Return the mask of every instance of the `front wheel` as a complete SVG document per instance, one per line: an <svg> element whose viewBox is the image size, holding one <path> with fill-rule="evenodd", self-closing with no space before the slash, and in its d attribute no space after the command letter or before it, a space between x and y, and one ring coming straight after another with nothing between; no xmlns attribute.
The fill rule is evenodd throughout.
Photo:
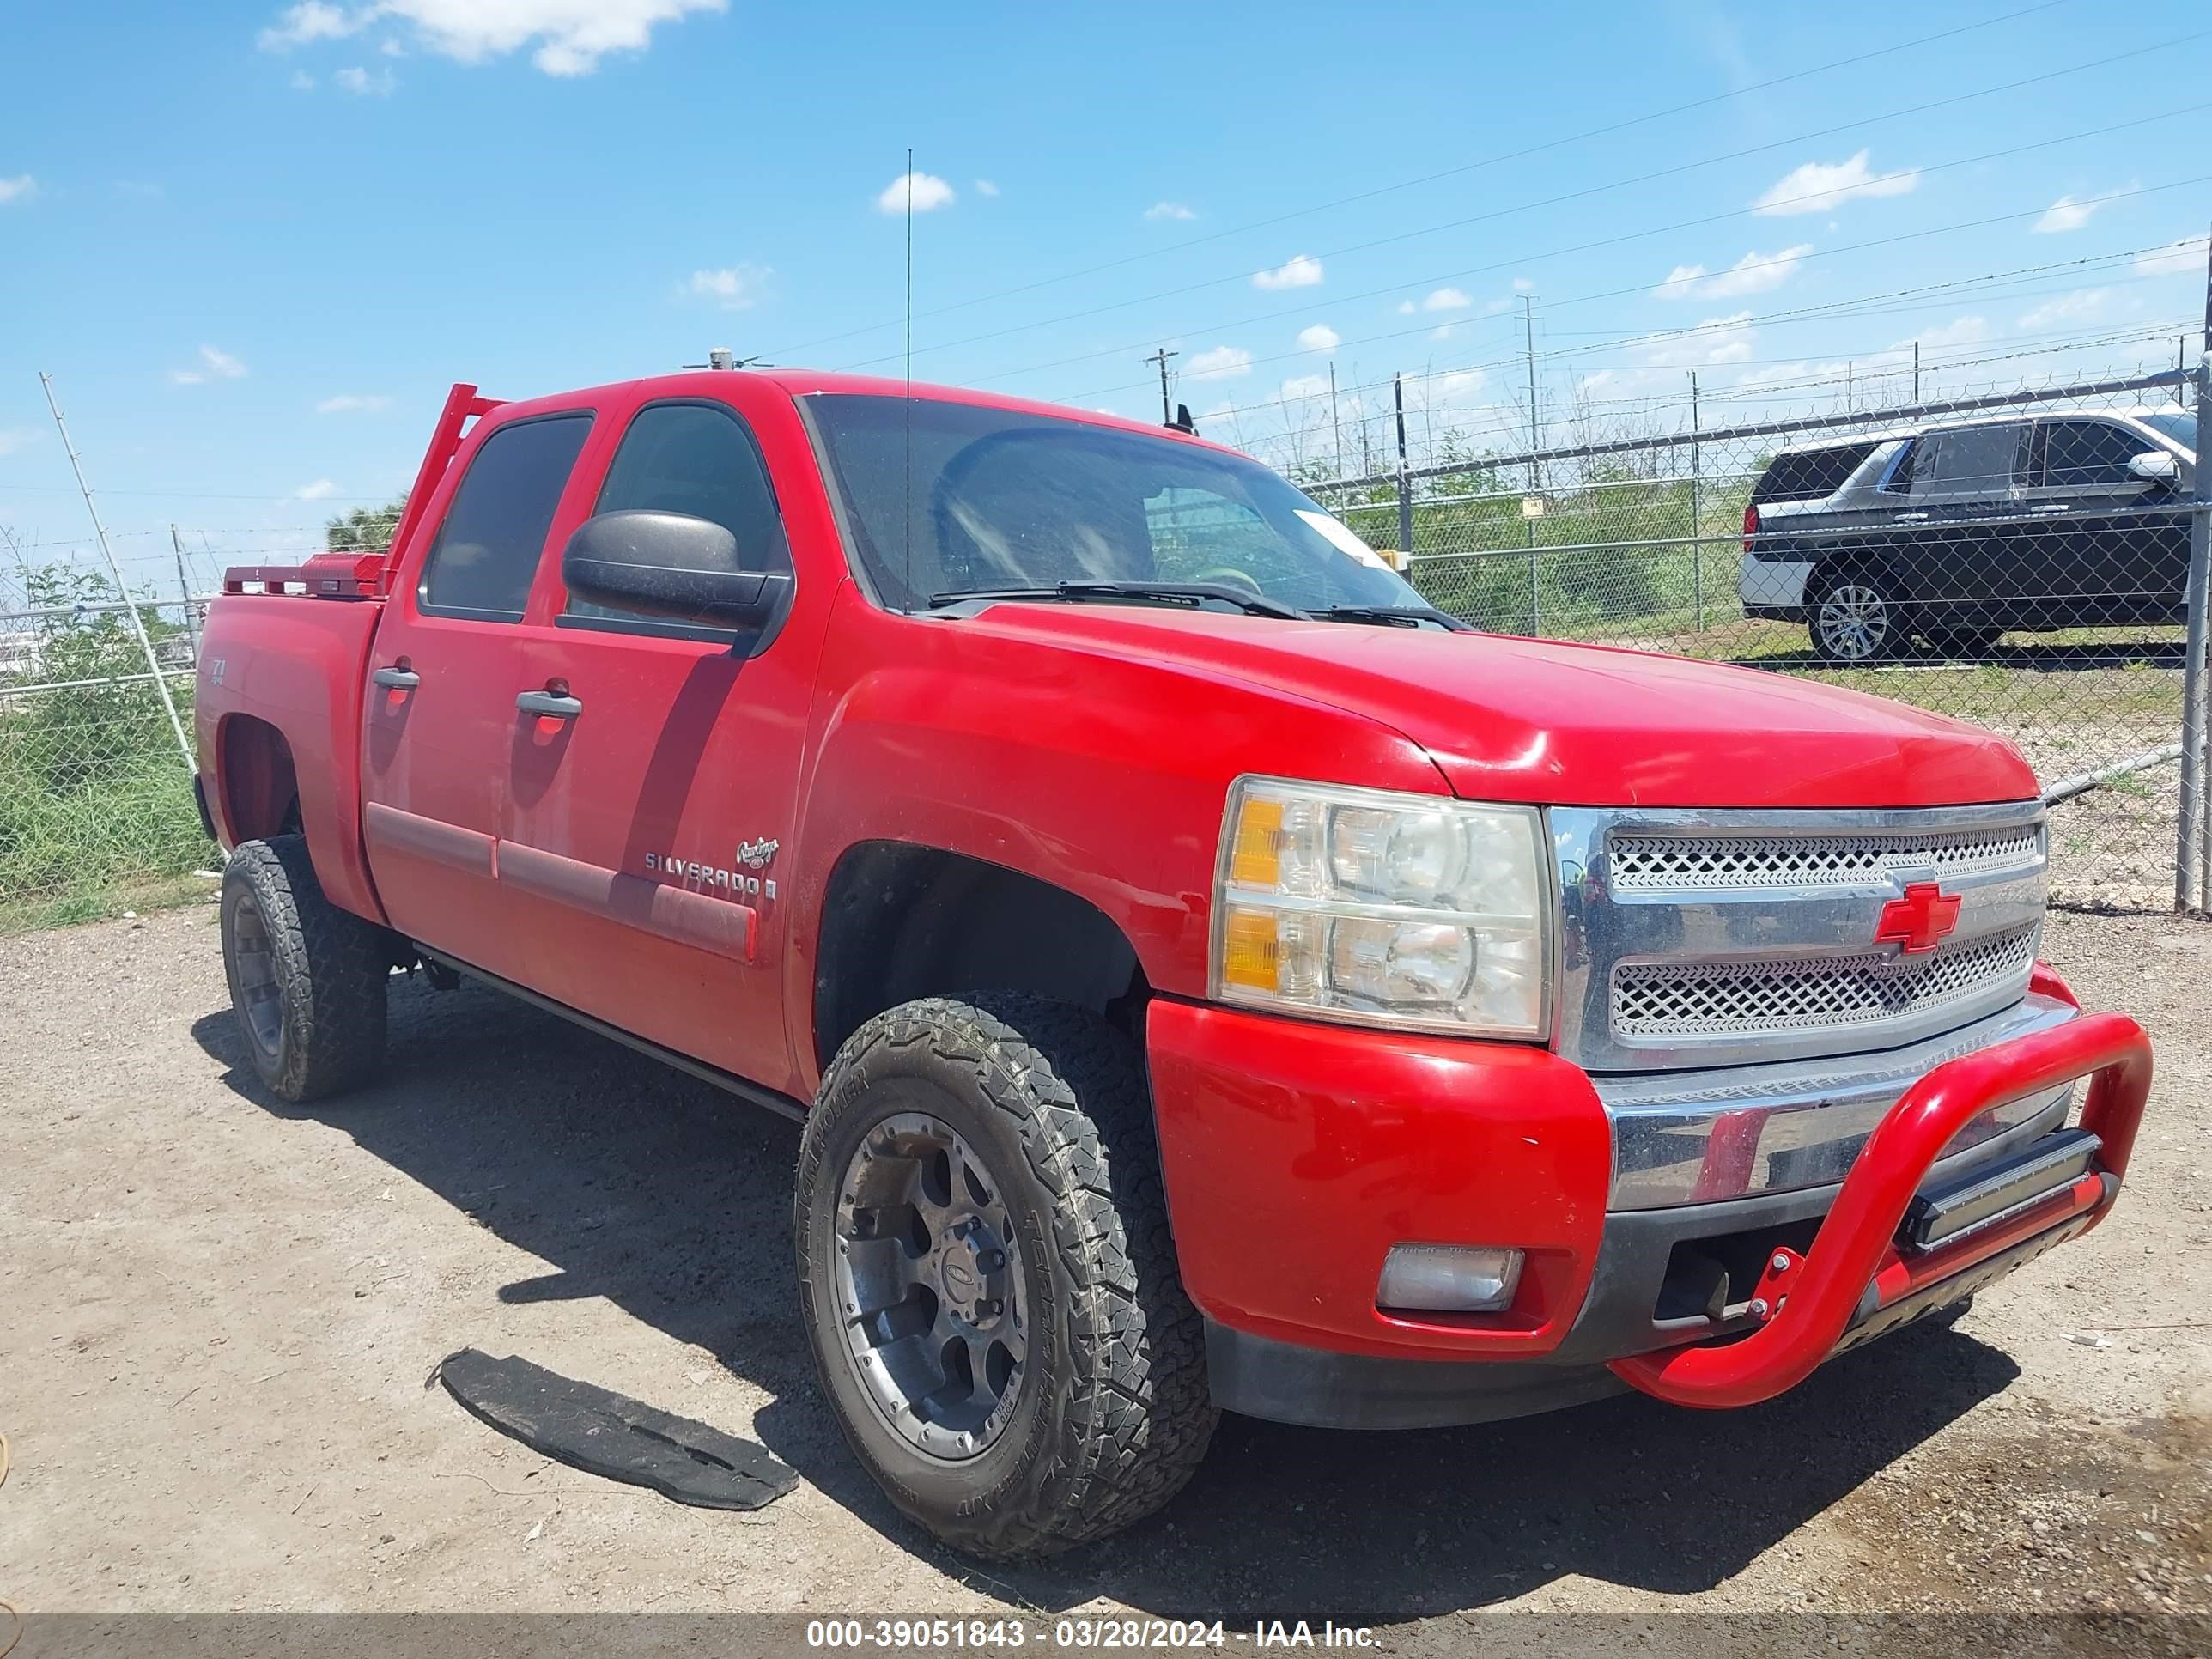
<svg viewBox="0 0 2212 1659"><path fill-rule="evenodd" d="M1827 577L1819 590L1808 629L1813 650L1822 661L1840 665L1860 665L1884 661L1898 654L1906 642L1907 630L1899 600L1889 579L1875 572L1847 571Z"/></svg>
<svg viewBox="0 0 2212 1659"><path fill-rule="evenodd" d="M1118 1531L1165 1504L1198 1467L1213 1429L1200 1319L1182 1290L1170 1238L1145 1083L1136 1054L1120 1035L1088 1012L1024 995L911 1001L868 1021L844 1043L824 1079L803 1136L795 1207L795 1239L805 1330L833 1413L859 1460L902 1510L950 1545L977 1556L1002 1559L1049 1554Z"/></svg>

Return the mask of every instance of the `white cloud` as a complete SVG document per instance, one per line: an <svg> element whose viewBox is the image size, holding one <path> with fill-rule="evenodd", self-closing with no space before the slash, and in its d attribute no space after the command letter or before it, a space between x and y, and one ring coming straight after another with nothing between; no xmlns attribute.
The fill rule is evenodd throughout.
<svg viewBox="0 0 2212 1659"><path fill-rule="evenodd" d="M2208 238L2200 235L2181 240L2155 251L2138 256L2132 264L2135 272L2146 276L2202 273L2206 266Z"/></svg>
<svg viewBox="0 0 2212 1659"><path fill-rule="evenodd" d="M2017 326L2024 330L2042 330L2063 324L2089 321L2103 313L2113 295L2109 287L2076 290L2051 299L2029 311L2018 319Z"/></svg>
<svg viewBox="0 0 2212 1659"><path fill-rule="evenodd" d="M2063 195L2039 218L2032 228L2038 234L2069 232L2084 228L2101 203L2079 203L2070 194Z"/></svg>
<svg viewBox="0 0 2212 1659"><path fill-rule="evenodd" d="M557 77L588 75L608 52L645 50L655 27L695 12L726 10L727 0L375 0L349 9L322 0L305 0L285 9L258 38L263 50L281 52L311 44L348 38L387 18L411 25L422 45L444 55L471 64L536 44L532 60L541 71ZM399 42L387 38L379 49L391 56L404 51Z"/></svg>
<svg viewBox="0 0 2212 1659"><path fill-rule="evenodd" d="M1915 168L1877 175L1869 170L1869 150L1862 149L1843 162L1832 164L1808 161L1786 174L1753 203L1753 211L1763 216L1783 216L1829 211L1843 202L1857 198L1885 198L1909 193L1916 188L1920 173Z"/></svg>
<svg viewBox="0 0 2212 1659"><path fill-rule="evenodd" d="M355 412L379 412L389 407L392 400L388 396L377 395L341 394L323 399L315 404L316 412L325 414Z"/></svg>
<svg viewBox="0 0 2212 1659"><path fill-rule="evenodd" d="M1326 325L1316 324L1301 330L1296 338L1300 349L1311 351L1333 351L1341 343L1340 336L1332 328Z"/></svg>
<svg viewBox="0 0 2212 1659"><path fill-rule="evenodd" d="M1319 285L1323 280L1323 270L1321 261L1301 252L1278 268L1255 272L1252 277L1253 286L1266 290L1278 290Z"/></svg>
<svg viewBox="0 0 2212 1659"><path fill-rule="evenodd" d="M1192 221L1200 216L1188 205L1175 201L1161 200L1146 210L1143 216L1148 220Z"/></svg>
<svg viewBox="0 0 2212 1659"><path fill-rule="evenodd" d="M351 35L374 21L379 9L368 4L353 11L318 0L304 0L282 12L276 23L261 31L257 42L263 51L279 52L321 40L341 39Z"/></svg>
<svg viewBox="0 0 2212 1659"><path fill-rule="evenodd" d="M370 71L357 65L338 69L332 76L334 82L346 91L358 96L387 96L396 88L396 79L389 70Z"/></svg>
<svg viewBox="0 0 2212 1659"><path fill-rule="evenodd" d="M1230 378L1249 373L1254 353L1245 349L1224 344L1195 355L1188 360L1184 371L1190 378L1200 380Z"/></svg>
<svg viewBox="0 0 2212 1659"><path fill-rule="evenodd" d="M997 198L1000 193L1000 186L993 180L983 179L976 179L974 182L974 185L978 194L987 198Z"/></svg>
<svg viewBox="0 0 2212 1659"><path fill-rule="evenodd" d="M0 428L0 456L5 456L16 452L35 440L40 435L35 429L25 428Z"/></svg>
<svg viewBox="0 0 2212 1659"><path fill-rule="evenodd" d="M745 310L760 301L771 271L765 267L747 264L732 267L696 270L686 283L679 285L679 292L695 298L711 300L726 310Z"/></svg>
<svg viewBox="0 0 2212 1659"><path fill-rule="evenodd" d="M1414 315L1418 309L1416 303L1409 299L1400 302L1396 308L1399 313L1404 315Z"/></svg>
<svg viewBox="0 0 2212 1659"><path fill-rule="evenodd" d="M945 179L921 171L896 177L879 194L875 204L881 213L895 216L902 216L908 211L910 194L912 211L919 214L951 204L957 198L955 191Z"/></svg>
<svg viewBox="0 0 2212 1659"><path fill-rule="evenodd" d="M1421 309L1432 313L1470 308L1474 303L1471 297L1457 288L1447 286L1432 291L1421 301Z"/></svg>
<svg viewBox="0 0 2212 1659"><path fill-rule="evenodd" d="M1799 263L1813 252L1812 245L1802 243L1770 254L1752 251L1725 270L1708 276L1703 265L1677 265L1653 291L1656 298L1724 300L1767 291L1782 285L1790 278Z"/></svg>
<svg viewBox="0 0 2212 1659"><path fill-rule="evenodd" d="M1510 286L1514 294L1530 294L1534 293L1534 284L1531 279L1516 276L1512 281Z"/></svg>
<svg viewBox="0 0 2212 1659"><path fill-rule="evenodd" d="M33 175L24 173L7 178L0 178L0 205L27 201L36 195L38 187Z"/></svg>
<svg viewBox="0 0 2212 1659"><path fill-rule="evenodd" d="M1750 325L1751 313L1747 310L1703 320L1692 330L1638 348L1644 363L1651 368L1692 368L1743 362L1752 356L1754 331Z"/></svg>
<svg viewBox="0 0 2212 1659"><path fill-rule="evenodd" d="M1924 348L1936 349L1978 343L1989 339L1991 331L1986 319L1978 315L1966 315L1923 331L1899 343L1899 348L1908 350L1916 340Z"/></svg>
<svg viewBox="0 0 2212 1659"><path fill-rule="evenodd" d="M333 482L326 478L319 478L313 482L301 486L294 492L295 498L302 501L317 501L325 499L336 494L337 487Z"/></svg>
<svg viewBox="0 0 2212 1659"><path fill-rule="evenodd" d="M1292 377L1284 380L1279 390L1279 396L1286 399L1300 399L1324 395L1329 391L1329 382L1326 375L1310 374Z"/></svg>
<svg viewBox="0 0 2212 1659"><path fill-rule="evenodd" d="M210 345L199 347L200 368L172 370L167 377L171 383L180 386L200 384L211 378L234 379L245 377L248 372L246 365L234 356Z"/></svg>
<svg viewBox="0 0 2212 1659"><path fill-rule="evenodd" d="M317 81L313 76L304 71L295 70L290 77L289 83L292 89L299 91L311 91L317 86Z"/></svg>

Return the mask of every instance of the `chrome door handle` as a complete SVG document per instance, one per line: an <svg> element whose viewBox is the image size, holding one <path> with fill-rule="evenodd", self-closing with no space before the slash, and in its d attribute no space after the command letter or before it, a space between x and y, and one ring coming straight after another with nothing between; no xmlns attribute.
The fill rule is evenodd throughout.
<svg viewBox="0 0 2212 1659"><path fill-rule="evenodd" d="M422 678L418 672L395 665L375 668L371 676L373 684L382 688L402 690L412 690L419 686Z"/></svg>
<svg viewBox="0 0 2212 1659"><path fill-rule="evenodd" d="M2036 506L2033 510L2036 515L2051 516L2070 514L2077 510L2072 504L2045 504Z"/></svg>
<svg viewBox="0 0 2212 1659"><path fill-rule="evenodd" d="M1911 524L1924 523L1929 521L1931 515L1926 512L1901 514L1898 515L1893 522L1903 524Z"/></svg>
<svg viewBox="0 0 2212 1659"><path fill-rule="evenodd" d="M561 720L573 720L581 714L583 705L580 700L574 696L544 690L531 690L519 693L516 698L516 708L521 712L534 715Z"/></svg>

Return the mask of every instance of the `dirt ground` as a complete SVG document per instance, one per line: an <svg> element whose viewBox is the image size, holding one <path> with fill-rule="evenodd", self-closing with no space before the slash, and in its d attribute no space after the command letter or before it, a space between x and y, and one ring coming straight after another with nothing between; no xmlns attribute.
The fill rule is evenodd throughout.
<svg viewBox="0 0 2212 1659"><path fill-rule="evenodd" d="M0 940L0 1419L14 1461L0 1494L0 1595L27 1613L432 1610L955 1613L1127 1608L1170 1618L1329 1618L1391 1627L1392 1646L1444 1649L1484 1609L1638 1613L2203 1612L2212 1608L2212 1130L2204 1109L2212 1060L2212 927L2172 920L2057 915L2046 947L2092 1004L2135 1012L2160 1042L2158 1087L2116 1219L1990 1291L1954 1331L1912 1331L1838 1360L1785 1398L1741 1413L1691 1413L1633 1396L1532 1420L1444 1432L1355 1437L1225 1419L1200 1477L1167 1511L1121 1539L1043 1567L975 1569L932 1544L880 1499L848 1458L818 1398L793 1309L788 1194L797 1131L619 1047L482 990L394 985L392 1066L369 1092L310 1111L283 1109L257 1094L228 1009L211 908ZM425 1378L461 1346L512 1353L761 1440L802 1474L798 1491L757 1515L704 1512L546 1463L470 1418Z"/></svg>

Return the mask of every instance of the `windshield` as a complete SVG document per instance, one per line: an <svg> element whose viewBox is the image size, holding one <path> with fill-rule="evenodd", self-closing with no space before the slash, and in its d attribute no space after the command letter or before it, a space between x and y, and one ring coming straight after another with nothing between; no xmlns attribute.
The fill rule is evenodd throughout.
<svg viewBox="0 0 2212 1659"><path fill-rule="evenodd" d="M2142 414L2137 417L2142 423L2179 444L2194 454L2197 447L2197 418L2195 413L2176 410Z"/></svg>
<svg viewBox="0 0 2212 1659"><path fill-rule="evenodd" d="M937 597L1079 582L1200 584L1258 596L1306 611L1336 606L1423 606L1420 596L1350 531L1273 471L1240 456L1083 422L948 402L870 395L823 394L806 398L854 546L885 605L920 610Z"/></svg>

